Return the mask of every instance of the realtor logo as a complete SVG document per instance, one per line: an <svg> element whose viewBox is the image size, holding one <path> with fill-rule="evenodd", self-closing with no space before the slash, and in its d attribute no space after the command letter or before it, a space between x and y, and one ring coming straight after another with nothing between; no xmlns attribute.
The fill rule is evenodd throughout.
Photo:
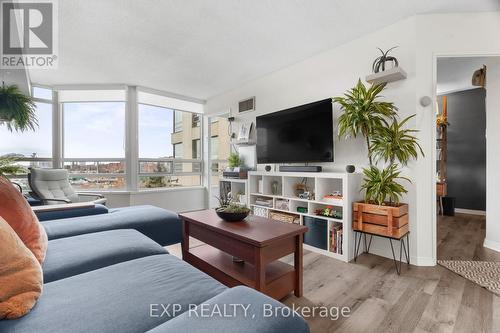
<svg viewBox="0 0 500 333"><path fill-rule="evenodd" d="M35 2L26 0L1 2L1 35L2 39L1 60L2 67L9 68L21 68L25 67L48 68L55 68L57 64L57 37L56 33L57 29L57 3L53 0L48 0Z"/></svg>

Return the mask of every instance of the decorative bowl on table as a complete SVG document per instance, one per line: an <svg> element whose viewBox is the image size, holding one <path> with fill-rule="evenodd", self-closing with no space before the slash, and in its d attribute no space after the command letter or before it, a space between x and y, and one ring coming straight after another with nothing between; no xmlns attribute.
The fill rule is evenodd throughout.
<svg viewBox="0 0 500 333"><path fill-rule="evenodd" d="M235 222L242 221L249 215L250 211L250 209L242 205L238 205L232 204L231 205L224 207L220 207L215 209L216 213L219 217L225 221L230 222Z"/></svg>

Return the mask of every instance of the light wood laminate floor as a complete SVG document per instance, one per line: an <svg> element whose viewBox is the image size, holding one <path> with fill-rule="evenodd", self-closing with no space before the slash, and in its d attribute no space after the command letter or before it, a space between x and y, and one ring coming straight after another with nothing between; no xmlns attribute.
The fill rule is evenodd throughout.
<svg viewBox="0 0 500 333"><path fill-rule="evenodd" d="M412 266L409 270L404 267L401 276L396 275L392 260L369 254L362 254L356 263L346 263L309 251L304 251L304 297L300 298L291 295L281 301L288 305L350 307L351 313L350 317L336 320L317 317L308 319L312 332L500 332L500 297L442 267L420 267ZM440 217L438 227L438 259L485 260L500 261L500 253L482 248L485 230L485 218L478 216L458 214L454 217ZM168 248L173 254L180 255L180 247L176 245Z"/></svg>

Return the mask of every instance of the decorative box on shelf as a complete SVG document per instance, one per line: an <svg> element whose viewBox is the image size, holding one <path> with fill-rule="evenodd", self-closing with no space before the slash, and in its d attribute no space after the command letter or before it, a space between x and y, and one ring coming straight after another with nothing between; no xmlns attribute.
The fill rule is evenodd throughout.
<svg viewBox="0 0 500 333"><path fill-rule="evenodd" d="M273 211L269 211L269 218L275 220L283 222L291 223L300 224L300 216L298 215L287 213Z"/></svg>
<svg viewBox="0 0 500 333"><path fill-rule="evenodd" d="M266 208L261 207L253 206L253 215L263 217L268 217L268 209Z"/></svg>
<svg viewBox="0 0 500 333"><path fill-rule="evenodd" d="M276 199L276 201L275 208L281 210L289 210L290 204L290 200L288 199Z"/></svg>

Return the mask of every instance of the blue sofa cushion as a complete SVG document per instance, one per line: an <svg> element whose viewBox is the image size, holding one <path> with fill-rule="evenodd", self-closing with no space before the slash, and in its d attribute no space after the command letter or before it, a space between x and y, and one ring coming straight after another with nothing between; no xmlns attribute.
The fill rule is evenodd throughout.
<svg viewBox="0 0 500 333"><path fill-rule="evenodd" d="M129 229L100 232L52 240L48 242L48 250L43 266L44 282L46 283L111 265L122 262L152 255L169 253L164 248L149 238L135 230Z"/></svg>
<svg viewBox="0 0 500 333"><path fill-rule="evenodd" d="M281 311L287 306L265 295L247 287L239 286L228 290L208 300L203 303L203 310L199 307L186 312L167 322L152 329L147 333L202 333L206 332L271 333L279 332L294 333L309 333L309 326L303 318L291 311ZM212 313L216 314L212 316L205 316Z"/></svg>
<svg viewBox="0 0 500 333"><path fill-rule="evenodd" d="M46 221L41 222L47 233L49 240L96 232L119 229L134 229L142 233L163 246L174 244L182 241L182 225L181 221L176 213L157 207L147 205L143 206L135 206L113 209L109 210L108 214L103 214L97 215Z"/></svg>
<svg viewBox="0 0 500 333"><path fill-rule="evenodd" d="M16 320L0 321L0 332L36 333L70 332L74 333L103 332L137 333L147 331L172 318L172 312L170 308L170 315L150 316L151 308L158 304L162 304L166 307L170 304L180 304L184 312L190 304L199 304L228 289L207 275L179 259L169 254L159 254L125 262L45 284L43 293L35 306L29 314Z"/></svg>
<svg viewBox="0 0 500 333"><path fill-rule="evenodd" d="M105 206L97 203L94 207L78 208L60 210L41 212L36 212L39 221L43 221L61 219L75 217L95 215L108 213L108 208Z"/></svg>

